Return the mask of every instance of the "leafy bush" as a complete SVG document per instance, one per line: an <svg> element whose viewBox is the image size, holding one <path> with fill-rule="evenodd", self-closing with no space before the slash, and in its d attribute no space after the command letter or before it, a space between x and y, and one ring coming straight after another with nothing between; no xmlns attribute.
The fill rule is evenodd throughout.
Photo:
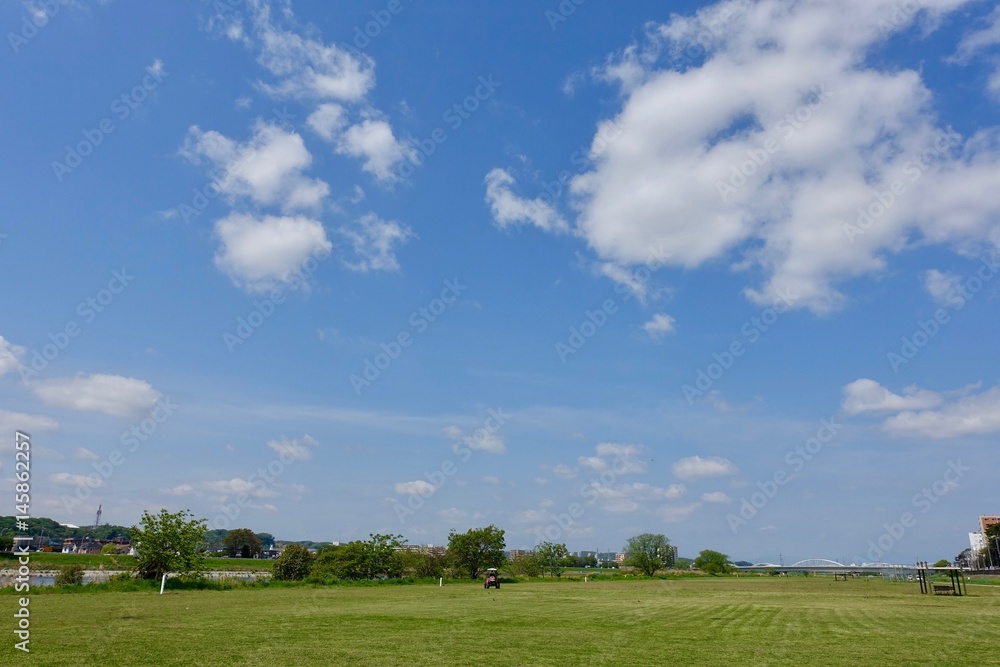
<svg viewBox="0 0 1000 667"><path fill-rule="evenodd" d="M312 565L312 556L306 548L297 544L289 544L275 561L272 567L272 572L275 579L283 581L300 581L309 575Z"/></svg>
<svg viewBox="0 0 1000 667"><path fill-rule="evenodd" d="M84 569L82 565L75 564L63 566L55 578L55 585L59 586L72 585L83 585Z"/></svg>

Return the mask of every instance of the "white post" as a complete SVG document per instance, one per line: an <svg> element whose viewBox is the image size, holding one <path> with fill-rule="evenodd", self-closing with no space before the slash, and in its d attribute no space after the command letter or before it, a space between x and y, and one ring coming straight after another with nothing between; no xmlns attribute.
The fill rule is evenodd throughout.
<svg viewBox="0 0 1000 667"><path fill-rule="evenodd" d="M161 584L160 594L162 595L164 593L165 583L167 576L165 572L162 577Z"/></svg>
<svg viewBox="0 0 1000 667"><path fill-rule="evenodd" d="M442 587L443 585L443 577L439 578L439 587Z"/></svg>
<svg viewBox="0 0 1000 667"><path fill-rule="evenodd" d="M587 583L587 576L585 576L585 583Z"/></svg>

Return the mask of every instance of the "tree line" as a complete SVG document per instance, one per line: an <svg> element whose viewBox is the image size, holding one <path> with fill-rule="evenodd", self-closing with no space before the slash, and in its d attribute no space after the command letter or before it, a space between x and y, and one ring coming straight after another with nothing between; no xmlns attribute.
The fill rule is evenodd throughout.
<svg viewBox="0 0 1000 667"><path fill-rule="evenodd" d="M531 553L507 560L505 531L492 525L462 532L450 531L446 553L408 548L402 535L371 534L368 540L357 540L341 545L322 545L314 555L305 545L293 543L286 546L272 566L272 575L279 580L363 580L396 579L406 576L421 578L456 577L478 578L489 568L503 568L515 575L539 576L546 574L559 578L564 567L578 565L575 557L571 564L566 544L542 542ZM137 575L143 578L158 578L167 573L194 573L204 570L206 522L185 511L174 513L163 510L155 515L144 512L140 524L129 529L137 552ZM634 568L649 576L674 565L674 551L665 535L645 533L629 538L625 547L627 555L623 565ZM248 528L230 530L221 540L226 549L250 557L260 551L262 540ZM726 573L730 567L728 555L706 549L693 563L708 575Z"/></svg>

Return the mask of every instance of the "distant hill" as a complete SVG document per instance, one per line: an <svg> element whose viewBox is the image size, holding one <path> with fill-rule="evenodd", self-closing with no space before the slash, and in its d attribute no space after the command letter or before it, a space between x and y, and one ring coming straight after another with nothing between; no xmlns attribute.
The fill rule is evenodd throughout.
<svg viewBox="0 0 1000 667"><path fill-rule="evenodd" d="M79 527L63 525L49 518L31 518L28 523L29 529L26 533L16 528L16 516L1 516L0 521L0 534L5 538L17 534L29 534L34 537L43 536L59 541L69 538L78 539L90 537L95 540L130 540L130 527L102 523L95 532L92 526ZM222 548L222 541L228 530L213 530L206 533L206 539L211 550ZM274 536L268 533L255 533L266 549L275 542ZM309 542L305 545L323 544Z"/></svg>
<svg viewBox="0 0 1000 667"><path fill-rule="evenodd" d="M28 533L32 536L43 536L60 541L67 538L79 539L89 537L96 540L129 540L129 527L108 524L103 524L93 532L92 527L73 527L65 526L54 520L47 518L32 518L28 521L29 529ZM0 521L0 535L27 534L16 528L16 516L1 516Z"/></svg>

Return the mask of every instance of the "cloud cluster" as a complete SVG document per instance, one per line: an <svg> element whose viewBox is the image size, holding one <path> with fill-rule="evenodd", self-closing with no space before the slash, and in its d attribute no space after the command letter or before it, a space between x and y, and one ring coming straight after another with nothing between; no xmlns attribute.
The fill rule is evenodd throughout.
<svg viewBox="0 0 1000 667"><path fill-rule="evenodd" d="M938 439L944 439L1000 433L1000 386L976 393L980 388L979 383L952 392L936 392L912 386L904 389L902 395L894 393L872 380L860 379L844 387L843 409L850 414L886 412L896 413L883 421L879 429L892 436Z"/></svg>
<svg viewBox="0 0 1000 667"><path fill-rule="evenodd" d="M288 126L258 120L246 141L235 140L215 131L192 127L180 153L193 161L210 161L217 175L213 184L237 209L216 223L216 235L221 243L215 264L237 284L252 292L286 284L314 248L330 249L331 245L323 225L317 217L329 200L330 186L323 180L305 175L314 162L303 136ZM286 27L296 22L289 2L284 2L276 13L268 0L249 0L247 15L222 11L208 20L209 30L217 30L256 53L257 61L272 79L256 83L257 90L274 98L299 100L313 107L305 123L319 138L332 144L335 153L362 159L362 169L384 183L396 181L395 167L414 151L409 143L396 137L387 119L366 100L375 85L374 60L363 54L357 54ZM384 223L372 214L359 220L350 241L359 260L348 264L358 270L398 270L393 248L411 238L410 230L397 223ZM263 240L274 242L279 256L259 251ZM259 207L278 208L283 217L261 214ZM247 203L256 210L244 210ZM309 219L295 213L309 213Z"/></svg>
<svg viewBox="0 0 1000 667"><path fill-rule="evenodd" d="M918 26L930 33L942 15L972 4L971 0L928 0L918 4L884 0L728 0L650 27L644 37L611 57L595 74L619 87L623 104L611 121L622 134L593 152L592 167L571 181L572 203L578 214L573 226L603 262L630 267L647 262L650 247L658 248L663 264L690 268L731 260L734 268L763 276L745 295L756 303L773 305L784 300L819 313L833 311L845 302L838 283L885 270L890 256L922 242L964 250L976 244L1000 244L1000 201L995 196L995 175L1000 167L999 130L990 127L964 138L938 120L935 100L919 72L868 58L890 38ZM510 176L496 169L487 178L488 197L498 226L528 221L543 229L556 227L557 211L543 208L544 218L532 219L524 210L529 202L510 197ZM969 35L958 49L970 57L997 41L997 13L986 28ZM703 55L695 59L682 57L693 50Z"/></svg>
<svg viewBox="0 0 1000 667"><path fill-rule="evenodd" d="M398 222L381 220L375 213L370 213L354 221L353 225L340 227L338 232L349 241L353 250L354 258L345 260L346 267L359 272L380 271L397 272L400 268L395 252L396 247L406 242L415 236L412 230Z"/></svg>

